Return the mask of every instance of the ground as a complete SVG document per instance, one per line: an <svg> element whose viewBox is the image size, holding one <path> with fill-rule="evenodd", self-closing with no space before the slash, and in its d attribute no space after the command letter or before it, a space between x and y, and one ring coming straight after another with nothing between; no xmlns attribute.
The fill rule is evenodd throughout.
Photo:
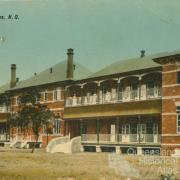
<svg viewBox="0 0 180 180"><path fill-rule="evenodd" d="M180 179L180 159L169 158L165 157L154 156L149 156L117 155L105 153L89 153L65 154L58 153L54 154L49 154L42 150L36 150L33 155L29 150L8 150L0 149L0 180L122 180L147 179L152 180L161 179L160 175L173 171L176 177Z"/></svg>

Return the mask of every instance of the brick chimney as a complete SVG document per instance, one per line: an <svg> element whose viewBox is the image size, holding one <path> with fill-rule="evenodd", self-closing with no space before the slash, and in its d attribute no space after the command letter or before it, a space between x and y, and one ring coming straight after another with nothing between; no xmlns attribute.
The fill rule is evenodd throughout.
<svg viewBox="0 0 180 180"><path fill-rule="evenodd" d="M12 88L16 86L16 64L11 64L11 76L10 87Z"/></svg>
<svg viewBox="0 0 180 180"><path fill-rule="evenodd" d="M141 50L141 56L139 57L143 58L145 55L145 50Z"/></svg>
<svg viewBox="0 0 180 180"><path fill-rule="evenodd" d="M67 51L67 67L66 78L69 79L73 79L73 73L74 69L73 64L73 56L74 52L73 54L73 49L69 48Z"/></svg>

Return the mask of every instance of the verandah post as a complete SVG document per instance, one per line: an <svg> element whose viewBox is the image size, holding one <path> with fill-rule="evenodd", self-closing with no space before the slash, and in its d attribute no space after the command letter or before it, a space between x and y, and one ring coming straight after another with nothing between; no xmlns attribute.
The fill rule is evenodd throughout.
<svg viewBox="0 0 180 180"><path fill-rule="evenodd" d="M99 119L97 119L96 122L96 126L97 140L98 145L99 143L99 136L100 126Z"/></svg>
<svg viewBox="0 0 180 180"><path fill-rule="evenodd" d="M116 120L116 132L115 130L116 136L116 142L119 143L119 117L117 117Z"/></svg>
<svg viewBox="0 0 180 180"><path fill-rule="evenodd" d="M81 140L82 142L82 138L83 128L83 123L81 119L80 121L80 132Z"/></svg>

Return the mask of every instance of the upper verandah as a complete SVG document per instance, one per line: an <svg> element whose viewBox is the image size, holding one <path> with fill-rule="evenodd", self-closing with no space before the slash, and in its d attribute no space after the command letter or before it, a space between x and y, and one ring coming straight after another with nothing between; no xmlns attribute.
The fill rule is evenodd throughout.
<svg viewBox="0 0 180 180"><path fill-rule="evenodd" d="M180 54L180 50L177 50L170 53L166 52L165 53L161 53L135 58L125 60L121 60L104 68L101 70L94 73L93 73L87 68L77 63L73 63L73 54L70 55L72 55L70 60L72 60L71 64L73 72L73 78L69 79L67 77L67 69L69 56L67 57L67 61L63 61L39 73L37 73L33 76L25 80L17 82L15 87L11 88L9 83L0 87L0 94L2 94L9 90L12 91L20 89L24 89L28 88L33 87L55 83L66 82L74 82L78 81L91 79L104 77L105 76L110 76L116 74L126 73L130 73L134 71L147 70L145 69L161 68L161 65L153 61L155 59L162 57L172 56L178 54Z"/></svg>

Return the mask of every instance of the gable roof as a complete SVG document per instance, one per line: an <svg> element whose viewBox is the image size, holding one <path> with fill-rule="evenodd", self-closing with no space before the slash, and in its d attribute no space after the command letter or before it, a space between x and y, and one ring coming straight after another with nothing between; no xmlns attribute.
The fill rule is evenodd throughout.
<svg viewBox="0 0 180 180"><path fill-rule="evenodd" d="M10 90L20 89L28 87L30 87L47 84L51 83L60 82L68 80L70 80L66 78L67 61L63 61L53 66L52 67L45 70L25 80L18 82L18 84L13 88ZM74 76L73 80L77 80L85 78L91 74L90 70L81 65L77 63L73 63L75 64ZM52 73L51 74L50 69L52 69Z"/></svg>
<svg viewBox="0 0 180 180"><path fill-rule="evenodd" d="M1 86L0 87L0 94L6 93L4 92L10 89L10 83L6 83L8 84L5 84Z"/></svg>
<svg viewBox="0 0 180 180"><path fill-rule="evenodd" d="M161 65L153 61L154 57L161 54L157 54L153 55L149 55L142 58L141 57L124 60L121 60L110 65L95 73L89 76L88 78L99 77L108 75L117 74L121 73L134 71L139 70L151 68L161 67ZM162 52L161 55L163 54Z"/></svg>

